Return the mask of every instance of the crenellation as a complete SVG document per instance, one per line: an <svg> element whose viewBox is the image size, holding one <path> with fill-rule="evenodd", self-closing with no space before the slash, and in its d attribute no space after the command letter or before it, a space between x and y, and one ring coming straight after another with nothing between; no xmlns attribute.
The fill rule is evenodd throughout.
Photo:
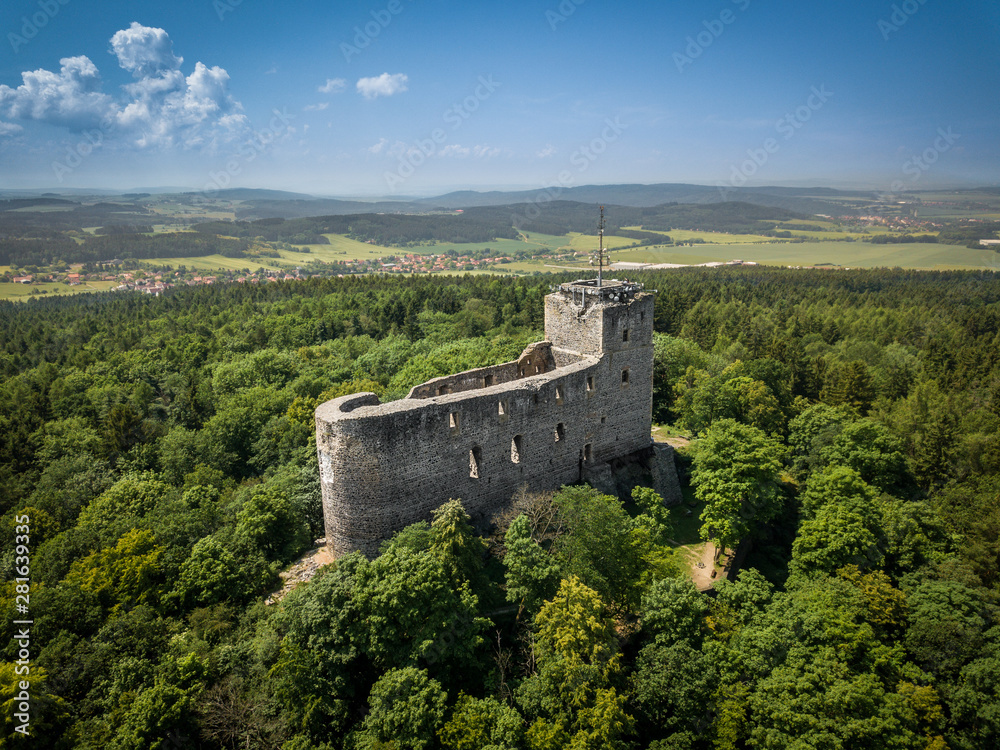
<svg viewBox="0 0 1000 750"><path fill-rule="evenodd" d="M383 404L375 394L355 394L324 403L316 411L317 440L328 544L336 555L357 549L374 556L381 542L406 525L429 517L432 510L450 498L461 498L474 522L482 526L507 505L515 491L525 483L540 491L579 481L603 463L650 447L652 394L652 296L636 286L611 281L599 291L584 281L562 286L545 300L546 340L528 346L516 361L439 378L414 387L407 398Z"/></svg>

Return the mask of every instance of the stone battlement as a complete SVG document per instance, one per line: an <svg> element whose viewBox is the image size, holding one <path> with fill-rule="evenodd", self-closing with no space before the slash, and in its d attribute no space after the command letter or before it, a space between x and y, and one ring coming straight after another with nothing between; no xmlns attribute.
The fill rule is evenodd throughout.
<svg viewBox="0 0 1000 750"><path fill-rule="evenodd" d="M650 447L653 351L652 340L653 296L636 285L610 280L599 288L588 282L565 283L545 298L545 340L528 346L516 361L438 378L413 388L407 398L383 404L373 393L352 394L322 404L316 411L317 442L328 547L337 555L358 549L371 557L391 534L417 521L429 519L432 510L451 498L461 498L473 521L483 528L493 515L507 506L516 490L525 483L533 490L548 490L583 479L604 463Z"/></svg>

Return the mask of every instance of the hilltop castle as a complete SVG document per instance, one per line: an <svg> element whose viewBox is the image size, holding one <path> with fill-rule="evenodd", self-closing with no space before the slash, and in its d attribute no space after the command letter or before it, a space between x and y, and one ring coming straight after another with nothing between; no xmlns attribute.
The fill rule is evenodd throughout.
<svg viewBox="0 0 1000 750"><path fill-rule="evenodd" d="M409 524L430 518L431 511L451 498L461 498L473 521L481 527L508 505L517 489L526 483L531 490L549 490L585 479L604 491L615 491L614 463L633 455L653 473L653 486L677 487L671 452L664 446L670 464L663 466L663 453L652 450L651 429L653 354L653 295L636 283L588 280L562 284L545 298L545 340L528 346L516 361L442 377L414 387L406 398L383 404L374 393L358 393L323 403L316 411L317 444L328 546L337 556L357 549L373 557L382 541Z"/></svg>

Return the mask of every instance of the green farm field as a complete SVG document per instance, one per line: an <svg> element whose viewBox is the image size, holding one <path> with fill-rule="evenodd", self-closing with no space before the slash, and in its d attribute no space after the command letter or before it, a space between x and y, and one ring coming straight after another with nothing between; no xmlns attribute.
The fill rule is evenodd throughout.
<svg viewBox="0 0 1000 750"><path fill-rule="evenodd" d="M0 300L22 301L35 297L69 296L83 293L99 291L108 291L119 284L114 281L94 281L74 286L70 286L61 282L31 284L7 283L0 282ZM44 291L45 294L32 295L32 290Z"/></svg>
<svg viewBox="0 0 1000 750"><path fill-rule="evenodd" d="M683 248L683 253L672 247L661 248L649 247L615 252L612 261L651 263L706 263L739 259L770 265L810 266L827 264L845 267L871 268L878 267L893 267L934 270L1000 268L1000 255L990 250L971 249L961 246L921 243L883 245L855 242L820 242L728 245L724 248L716 245L697 245Z"/></svg>

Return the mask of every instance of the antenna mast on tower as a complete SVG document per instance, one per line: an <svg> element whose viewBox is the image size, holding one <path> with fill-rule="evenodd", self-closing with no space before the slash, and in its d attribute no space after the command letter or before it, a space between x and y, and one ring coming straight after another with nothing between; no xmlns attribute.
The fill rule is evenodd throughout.
<svg viewBox="0 0 1000 750"><path fill-rule="evenodd" d="M603 239L605 227L604 208L603 204L600 208L599 237L598 268L598 277L597 284L598 288L602 287L603 277L603 268L604 256Z"/></svg>

